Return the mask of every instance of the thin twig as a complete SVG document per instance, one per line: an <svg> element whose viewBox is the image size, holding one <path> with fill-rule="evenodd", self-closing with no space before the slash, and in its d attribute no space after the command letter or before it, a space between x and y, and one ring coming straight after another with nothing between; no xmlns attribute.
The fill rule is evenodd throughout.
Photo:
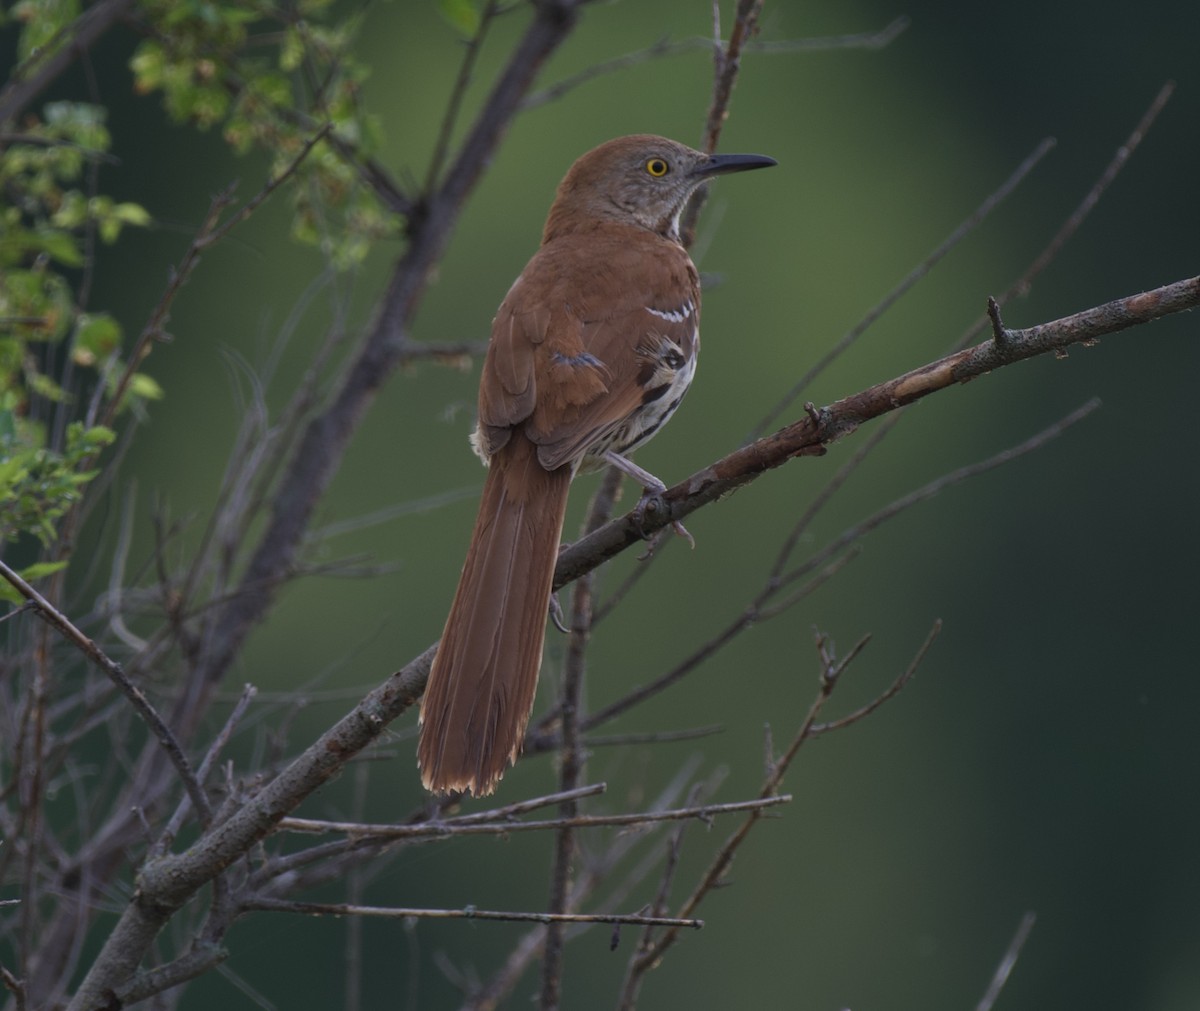
<svg viewBox="0 0 1200 1011"><path fill-rule="evenodd" d="M869 456L895 427L903 416L904 412L897 412L887 418L883 419L825 484L817 491L800 517L783 541L769 575L770 585L777 585L797 545L820 513Z"/></svg>
<svg viewBox="0 0 1200 1011"><path fill-rule="evenodd" d="M17 978L7 967L0 964L0 980L12 995L16 1011L26 1011L27 1006L26 997L26 989L22 980Z"/></svg>
<svg viewBox="0 0 1200 1011"><path fill-rule="evenodd" d="M649 909L650 914L654 916L664 916L667 911L671 886L678 868L684 835L689 824L683 821L668 837L665 849L665 857L657 891ZM647 950L654 939L654 926L646 925L638 944L638 951ZM693 786L688 801L696 801L705 792L702 784L698 783ZM618 937L615 933L609 949L616 950Z"/></svg>
<svg viewBox="0 0 1200 1011"><path fill-rule="evenodd" d="M942 629L942 623L939 618L935 622L913 661L899 674L888 688L865 705L844 717L824 723L817 723L810 728L809 735L814 736L843 729L858 722L871 714L896 695L911 681L921 663Z"/></svg>
<svg viewBox="0 0 1200 1011"><path fill-rule="evenodd" d="M597 63L565 78L544 89L530 94L522 104L522 110L528 110L558 100L577 87L603 76L624 71L657 59L712 50L714 39L700 36L674 40L663 38L645 48ZM743 46L743 51L766 55L788 54L846 49L880 49L891 43L910 23L909 17L901 16L882 29L873 32L772 41L752 40Z"/></svg>
<svg viewBox="0 0 1200 1011"><path fill-rule="evenodd" d="M1160 90L1127 139L1118 149L1095 183L1045 247L1022 274L996 301L1001 306L1029 292L1033 282L1056 258L1067 241L1073 237L1137 148L1172 95L1175 88L1174 81L1168 81ZM967 346L987 328L989 321L986 316L981 318L962 335L955 345L955 349Z"/></svg>
<svg viewBox="0 0 1200 1011"><path fill-rule="evenodd" d="M1005 954L997 968L986 992L976 1007L976 1011L991 1011L1010 975L1036 921L1036 914L1030 911L1025 913L1021 920Z"/></svg>
<svg viewBox="0 0 1200 1011"><path fill-rule="evenodd" d="M361 1011L363 983L363 918L351 917L346 923L344 946L344 988L342 1011ZM347 901L356 905L362 903L367 882L366 870L363 864L356 862L345 876ZM353 809L355 817L361 819L366 804L369 766L362 764L355 768L353 791Z"/></svg>
<svg viewBox="0 0 1200 1011"><path fill-rule="evenodd" d="M488 343L486 339L465 339L454 341L411 341L403 348L402 359L407 362L430 360L459 368L469 367L471 361L481 357L486 353Z"/></svg>
<svg viewBox="0 0 1200 1011"><path fill-rule="evenodd" d="M195 949L175 960L138 974L114 990L118 1007L127 1007L195 978L221 964L228 956L228 951L221 946L199 943Z"/></svg>
<svg viewBox="0 0 1200 1011"><path fill-rule="evenodd" d="M1034 261L1029 270L1014 289L1013 296L1019 296L1026 293L1032 280L1056 257L1063 244L1074 234L1135 151L1173 94L1176 84L1169 80L1159 91L1124 144L1120 146L1096 183L1045 249Z"/></svg>
<svg viewBox="0 0 1200 1011"><path fill-rule="evenodd" d="M705 726L674 731L636 732L606 735L590 735L585 739L589 750L601 747L626 746L644 744L670 743L693 740L722 733L725 728L721 723Z"/></svg>
<svg viewBox="0 0 1200 1011"><path fill-rule="evenodd" d="M835 558L870 532L921 502L936 496L949 487L997 468L1035 451L1087 417L1100 407L1099 398L1092 398L1066 416L1017 445L1009 447L983 460L961 467L903 495L847 529L821 549L787 573L780 573L773 577L776 589L802 578L831 558Z"/></svg>
<svg viewBox="0 0 1200 1011"><path fill-rule="evenodd" d="M120 408L134 376L142 364L154 342L168 340L165 328L173 302L198 264L202 243L217 228L222 213L232 204L234 186L230 185L213 197L196 235L177 267L171 272L168 283L129 353L127 364L111 386L107 383L99 383L87 413L87 424L110 426ZM90 460L80 466L90 465Z"/></svg>
<svg viewBox="0 0 1200 1011"><path fill-rule="evenodd" d="M757 22L764 0L736 0L734 25L728 41L722 48L719 36L719 6L714 1L713 10L715 39L712 44L714 64L712 99L707 113L702 148L709 153L714 153L718 147L721 129L729 114L729 106L740 69L740 60L743 47L757 31ZM695 190L688 202L679 223L679 233L684 247L689 249L694 243L698 218L707 200L709 186L705 184Z"/></svg>
<svg viewBox="0 0 1200 1011"><path fill-rule="evenodd" d="M34 610L37 606L34 602L27 600L22 604L17 606L7 613L0 617L0 624L20 615L30 610Z"/></svg>
<svg viewBox="0 0 1200 1011"><path fill-rule="evenodd" d="M894 305L987 218L992 211L1017 187L1055 146L1055 138L1043 139L999 187L994 191L921 262L828 349L757 424L746 441L759 437L788 409L808 386L853 344Z"/></svg>
<svg viewBox="0 0 1200 1011"><path fill-rule="evenodd" d="M202 233L196 240L198 250L202 251L225 238L231 231L247 219L272 195L294 175L318 143L329 137L333 130L333 122L326 122L318 127L288 164L265 183L258 193L231 215L218 227L207 233Z"/></svg>
<svg viewBox="0 0 1200 1011"><path fill-rule="evenodd" d="M398 919L408 918L494 920L514 922L559 923L614 923L639 925L652 924L680 929L685 928L701 929L705 921L693 918L652 917L636 914L606 914L550 913L485 910L469 906L461 909L438 909L364 906L347 904L302 902L256 896L243 900L241 907L244 911L271 911L313 915L345 916L351 915Z"/></svg>
<svg viewBox="0 0 1200 1011"><path fill-rule="evenodd" d="M359 838L402 839L438 838L467 835L505 835L519 832L557 830L563 828L588 828L638 825L687 819L707 820L717 815L756 810L791 801L791 795L664 810L607 815L575 815L570 817L524 822L501 821L495 822L444 822L412 824L382 824L326 821L288 817L279 820L279 830L310 834L343 833Z"/></svg>
<svg viewBox="0 0 1200 1011"><path fill-rule="evenodd" d="M479 14L479 24L474 36L465 42L465 52L442 118L427 172L424 190L425 195L433 193L445 163L450 143L467 88L471 82L474 68L488 30L497 12L497 0L487 0Z"/></svg>
<svg viewBox="0 0 1200 1011"><path fill-rule="evenodd" d="M721 130L728 117L732 93L740 73L740 60L744 48L758 31L758 21L765 0L736 0L734 23L728 41L723 50L718 47L714 52L715 64L712 99L708 113L705 131L704 150L710 153L717 151Z"/></svg>
<svg viewBox="0 0 1200 1011"><path fill-rule="evenodd" d="M458 824L470 824L495 822L513 819L521 815L540 808L579 800L603 794L607 788L606 784L601 782L577 787L512 803L499 808L463 815L448 819L443 819L443 823Z"/></svg>
<svg viewBox="0 0 1200 1011"><path fill-rule="evenodd" d="M197 781L202 784L206 781L213 765L257 693L257 689L252 684L246 684L238 700L221 730L213 741L196 773ZM179 833L188 810L187 798L182 798L155 846L155 855L163 855Z"/></svg>

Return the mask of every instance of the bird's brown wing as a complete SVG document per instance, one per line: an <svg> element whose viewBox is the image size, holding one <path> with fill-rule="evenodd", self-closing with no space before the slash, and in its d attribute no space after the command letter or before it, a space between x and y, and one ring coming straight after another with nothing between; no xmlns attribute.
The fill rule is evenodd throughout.
<svg viewBox="0 0 1200 1011"><path fill-rule="evenodd" d="M523 426L526 436L539 447L539 460L548 470L579 459L621 427L644 403L665 340L689 360L696 352L700 291L694 267L681 246L649 233L630 241L627 229L621 236L572 236L543 246L511 289L495 318L480 388L480 424L487 450L493 452L505 444L516 427Z"/></svg>

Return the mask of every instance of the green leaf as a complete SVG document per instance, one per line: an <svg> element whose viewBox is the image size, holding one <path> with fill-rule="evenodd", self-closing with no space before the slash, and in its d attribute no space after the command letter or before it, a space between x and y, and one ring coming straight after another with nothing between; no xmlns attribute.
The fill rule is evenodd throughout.
<svg viewBox="0 0 1200 1011"><path fill-rule="evenodd" d="M18 575L27 582L33 582L67 568L68 563L65 559L60 561L36 563L18 571ZM25 603L25 598L10 584L6 581L0 581L0 600L19 605Z"/></svg>
<svg viewBox="0 0 1200 1011"><path fill-rule="evenodd" d="M120 346L121 336L121 328L115 319L106 313L81 314L72 353L73 357L77 364L89 366L106 357Z"/></svg>
<svg viewBox="0 0 1200 1011"><path fill-rule="evenodd" d="M279 63L282 69L289 72L295 71L301 64L304 56L304 39L294 25L289 25L285 31L280 49Z"/></svg>
<svg viewBox="0 0 1200 1011"><path fill-rule="evenodd" d="M115 205L112 209L112 214L120 221L125 224L143 227L148 226L152 220L151 216L147 210L139 204L131 202L122 202Z"/></svg>
<svg viewBox="0 0 1200 1011"><path fill-rule="evenodd" d="M130 66L135 75L137 92L145 94L161 86L165 75L166 55L160 43L147 41L142 43L130 61Z"/></svg>
<svg viewBox="0 0 1200 1011"><path fill-rule="evenodd" d="M52 229L43 229L37 233L37 243L43 251L60 263L72 267L82 266L83 258L74 237L65 232Z"/></svg>
<svg viewBox="0 0 1200 1011"><path fill-rule="evenodd" d="M474 38L479 29L481 21L480 11L474 0L438 0L438 8L443 18L463 36L469 38Z"/></svg>
<svg viewBox="0 0 1200 1011"><path fill-rule="evenodd" d="M155 400L162 399L165 394L163 389L157 381L144 373L136 373L131 378L129 389L134 396L144 399L151 399Z"/></svg>
<svg viewBox="0 0 1200 1011"><path fill-rule="evenodd" d="M59 561L35 563L19 571L19 575L27 581L31 582L65 569L69 563L64 560Z"/></svg>
<svg viewBox="0 0 1200 1011"><path fill-rule="evenodd" d="M68 447L73 449L77 444L88 450L101 449L113 443L117 437L114 430L105 426L95 425L85 430L80 422L75 422L68 428Z"/></svg>
<svg viewBox="0 0 1200 1011"><path fill-rule="evenodd" d="M42 373L33 372L27 376L27 385L30 390L40 396L52 402L63 403L70 401L70 397L56 381Z"/></svg>

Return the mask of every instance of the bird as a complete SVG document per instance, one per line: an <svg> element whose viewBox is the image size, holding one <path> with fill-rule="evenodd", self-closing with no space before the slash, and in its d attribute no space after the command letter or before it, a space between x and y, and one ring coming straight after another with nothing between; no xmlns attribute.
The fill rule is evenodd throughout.
<svg viewBox="0 0 1200 1011"><path fill-rule="evenodd" d="M467 555L421 701L418 764L424 787L437 794L490 795L520 752L535 695L569 486L576 472L612 465L641 482L647 493L660 493L666 485L627 458L673 415L693 379L699 345L700 285L698 273L680 239L680 217L691 195L713 177L777 164L763 155L705 153L661 136L641 134L612 139L577 158L561 182L546 219L540 246L507 293L494 318L482 370L472 447L488 468Z"/></svg>

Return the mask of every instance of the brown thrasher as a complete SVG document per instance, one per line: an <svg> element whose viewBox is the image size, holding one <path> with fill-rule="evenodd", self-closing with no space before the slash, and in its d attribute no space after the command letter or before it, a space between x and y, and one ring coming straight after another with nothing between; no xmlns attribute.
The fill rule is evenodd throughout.
<svg viewBox="0 0 1200 1011"><path fill-rule="evenodd" d="M623 456L650 438L677 408L693 377L699 345L700 288L697 272L679 238L679 218L691 194L711 176L775 165L774 159L756 155L708 155L659 136L639 135L614 139L579 157L560 184L538 250L509 291L495 317L480 382L478 423L470 441L489 469L467 557L423 697L418 761L426 789L490 794L521 748L537 684L554 571L570 482L578 469L610 464L635 477L648 491L661 492L666 486Z"/></svg>

